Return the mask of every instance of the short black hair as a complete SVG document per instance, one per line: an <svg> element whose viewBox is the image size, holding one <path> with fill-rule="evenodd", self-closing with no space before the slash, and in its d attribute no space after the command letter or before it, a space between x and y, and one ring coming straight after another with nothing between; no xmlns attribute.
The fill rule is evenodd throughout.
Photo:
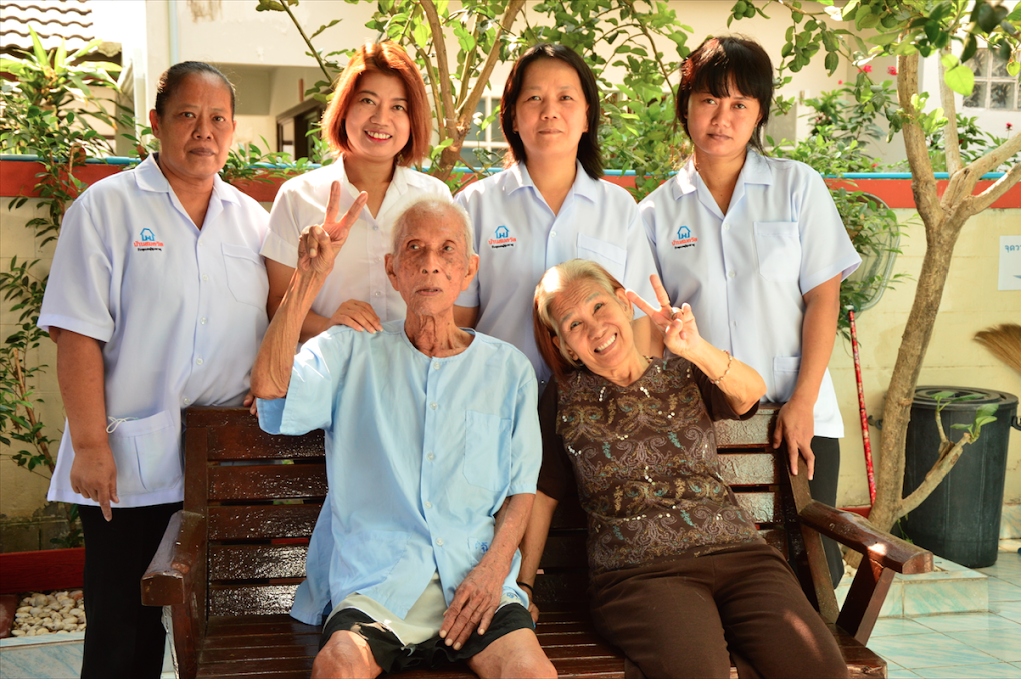
<svg viewBox="0 0 1021 679"><path fill-rule="evenodd" d="M687 114L688 103L692 93L706 91L716 97L730 97L729 88L732 83L742 95L758 100L762 116L750 140L751 145L760 153L764 151L760 132L768 121L774 92L774 81L772 64L767 53L755 40L742 36L707 37L688 57L682 65L682 76L676 98L676 117L688 135Z"/></svg>
<svg viewBox="0 0 1021 679"><path fill-rule="evenodd" d="M158 117L162 118L167 103L187 76L194 74L209 74L219 78L230 93L232 118L234 117L236 95L234 86L221 71L208 63L196 61L185 61L172 66L162 73L158 81L156 98L154 108Z"/></svg>
<svg viewBox="0 0 1021 679"><path fill-rule="evenodd" d="M565 46L546 43L539 43L527 49L516 61L506 82L501 102L500 119L504 136L510 146L506 161L508 165L513 162L525 162L527 158L523 142L514 130L514 109L521 92L525 73L528 66L541 59L555 59L565 62L577 72L588 107L587 114L588 129L581 138L578 145L577 156L587 174L595 180L603 175L603 165L598 136L598 128L601 116L600 97L594 74L579 54Z"/></svg>

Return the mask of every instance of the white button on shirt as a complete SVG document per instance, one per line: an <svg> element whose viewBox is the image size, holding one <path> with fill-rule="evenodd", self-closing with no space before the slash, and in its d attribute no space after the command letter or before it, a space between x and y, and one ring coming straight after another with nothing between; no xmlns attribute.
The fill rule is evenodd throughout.
<svg viewBox="0 0 1021 679"><path fill-rule="evenodd" d="M540 382L548 380L550 372L538 352L533 335L532 308L535 287L548 268L579 257L599 263L628 288L635 290L647 300L654 301L649 276L657 271L634 199L626 190L603 180L592 180L578 162L575 181L558 214L554 214L534 185L524 164L516 163L507 169L467 187L454 199L466 208L473 222L475 233L475 248L480 257L479 272L467 290L458 297L457 305L478 308L477 330L511 343L525 353L535 368Z"/></svg>
<svg viewBox="0 0 1021 679"><path fill-rule="evenodd" d="M425 195L451 200L450 192L444 182L403 166L397 166L376 218L364 207L360 217L353 226L333 269L313 303L311 311L329 318L343 302L353 299L369 303L382 322L405 318L406 306L400 295L392 286L386 274L382 258L391 248L393 222L410 202ZM293 268L297 266L297 250L300 233L306 226L323 223L332 181L341 181L342 189L339 214L344 215L360 192L347 180L342 155L334 163L291 179L282 186L272 208L268 233L261 252L267 258Z"/></svg>
<svg viewBox="0 0 1021 679"><path fill-rule="evenodd" d="M182 501L183 483L180 444L181 408L190 404L239 406L248 388L250 370L267 324L265 307L268 285L264 264L258 253L269 217L258 203L216 178L201 232L196 228L151 156L134 169L99 181L74 202L64 218L39 321L40 327L66 329L104 342L106 414L113 419L109 441L117 466L118 507L136 507ZM96 506L70 489L69 472L75 455L66 425L47 499Z"/></svg>
<svg viewBox="0 0 1021 679"><path fill-rule="evenodd" d="M807 165L793 161L767 158L749 150L725 217L690 160L678 174L644 199L639 207L668 293L675 305L690 303L702 336L760 372L767 384L766 401L786 402L792 395L800 365L804 294L839 274L845 279L861 263L820 174ZM832 382L827 370L815 407L815 435L836 438L843 436L843 427Z"/></svg>

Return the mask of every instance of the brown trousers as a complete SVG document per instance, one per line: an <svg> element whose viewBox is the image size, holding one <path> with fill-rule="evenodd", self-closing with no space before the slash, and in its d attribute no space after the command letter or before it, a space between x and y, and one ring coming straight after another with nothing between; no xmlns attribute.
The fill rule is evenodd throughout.
<svg viewBox="0 0 1021 679"><path fill-rule="evenodd" d="M727 551L594 575L590 589L593 620L600 633L623 650L629 660L624 674L629 679L729 678L732 654L740 677L846 679L849 673L832 635L805 596L786 562L774 548L762 543L750 543Z"/></svg>

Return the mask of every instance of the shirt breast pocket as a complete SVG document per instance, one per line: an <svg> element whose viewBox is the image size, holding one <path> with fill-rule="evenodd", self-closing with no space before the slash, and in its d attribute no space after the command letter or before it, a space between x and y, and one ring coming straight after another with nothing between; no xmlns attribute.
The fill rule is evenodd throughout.
<svg viewBox="0 0 1021 679"><path fill-rule="evenodd" d="M608 272L619 280L623 280L627 259L627 253L626 249L579 232L577 243L577 258L593 261L603 266Z"/></svg>
<svg viewBox="0 0 1021 679"><path fill-rule="evenodd" d="M174 487L180 481L183 471L180 449L180 429L169 411L163 411L155 415L140 419L119 422L107 438L117 467L118 493L124 495L135 495Z"/></svg>
<svg viewBox="0 0 1021 679"><path fill-rule="evenodd" d="M509 486L510 472L509 447L511 424L511 420L502 418L498 415L466 410L463 474L468 483L498 493Z"/></svg>
<svg viewBox="0 0 1021 679"><path fill-rule="evenodd" d="M260 255L245 246L227 243L221 245L226 272L227 283L231 293L236 301L242 303L265 309L269 286L265 266Z"/></svg>
<svg viewBox="0 0 1021 679"><path fill-rule="evenodd" d="M801 259L801 250L800 235L797 222L754 222L755 241L758 256L759 274L768 280L775 281L785 281L796 280L800 277Z"/></svg>

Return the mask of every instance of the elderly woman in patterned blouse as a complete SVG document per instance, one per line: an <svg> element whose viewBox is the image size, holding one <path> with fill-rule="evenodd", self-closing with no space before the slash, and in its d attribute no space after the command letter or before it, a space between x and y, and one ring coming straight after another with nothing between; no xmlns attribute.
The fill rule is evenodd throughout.
<svg viewBox="0 0 1021 679"><path fill-rule="evenodd" d="M572 472L588 522L589 598L596 629L627 654L626 677L729 677L732 659L743 677L847 677L847 670L836 644L780 554L764 542L721 478L712 421L752 417L767 387L754 370L700 338L690 307L673 308L657 276L651 277L660 308L654 308L593 262L572 260L550 269L537 286L534 301L534 328L539 349L557 378L544 393L540 407L544 454L538 494L522 545L521 581L531 587L556 503L572 491ZM633 304L646 313L655 346L642 348L654 355L668 349L670 358L648 358L635 344L632 326Z"/></svg>

